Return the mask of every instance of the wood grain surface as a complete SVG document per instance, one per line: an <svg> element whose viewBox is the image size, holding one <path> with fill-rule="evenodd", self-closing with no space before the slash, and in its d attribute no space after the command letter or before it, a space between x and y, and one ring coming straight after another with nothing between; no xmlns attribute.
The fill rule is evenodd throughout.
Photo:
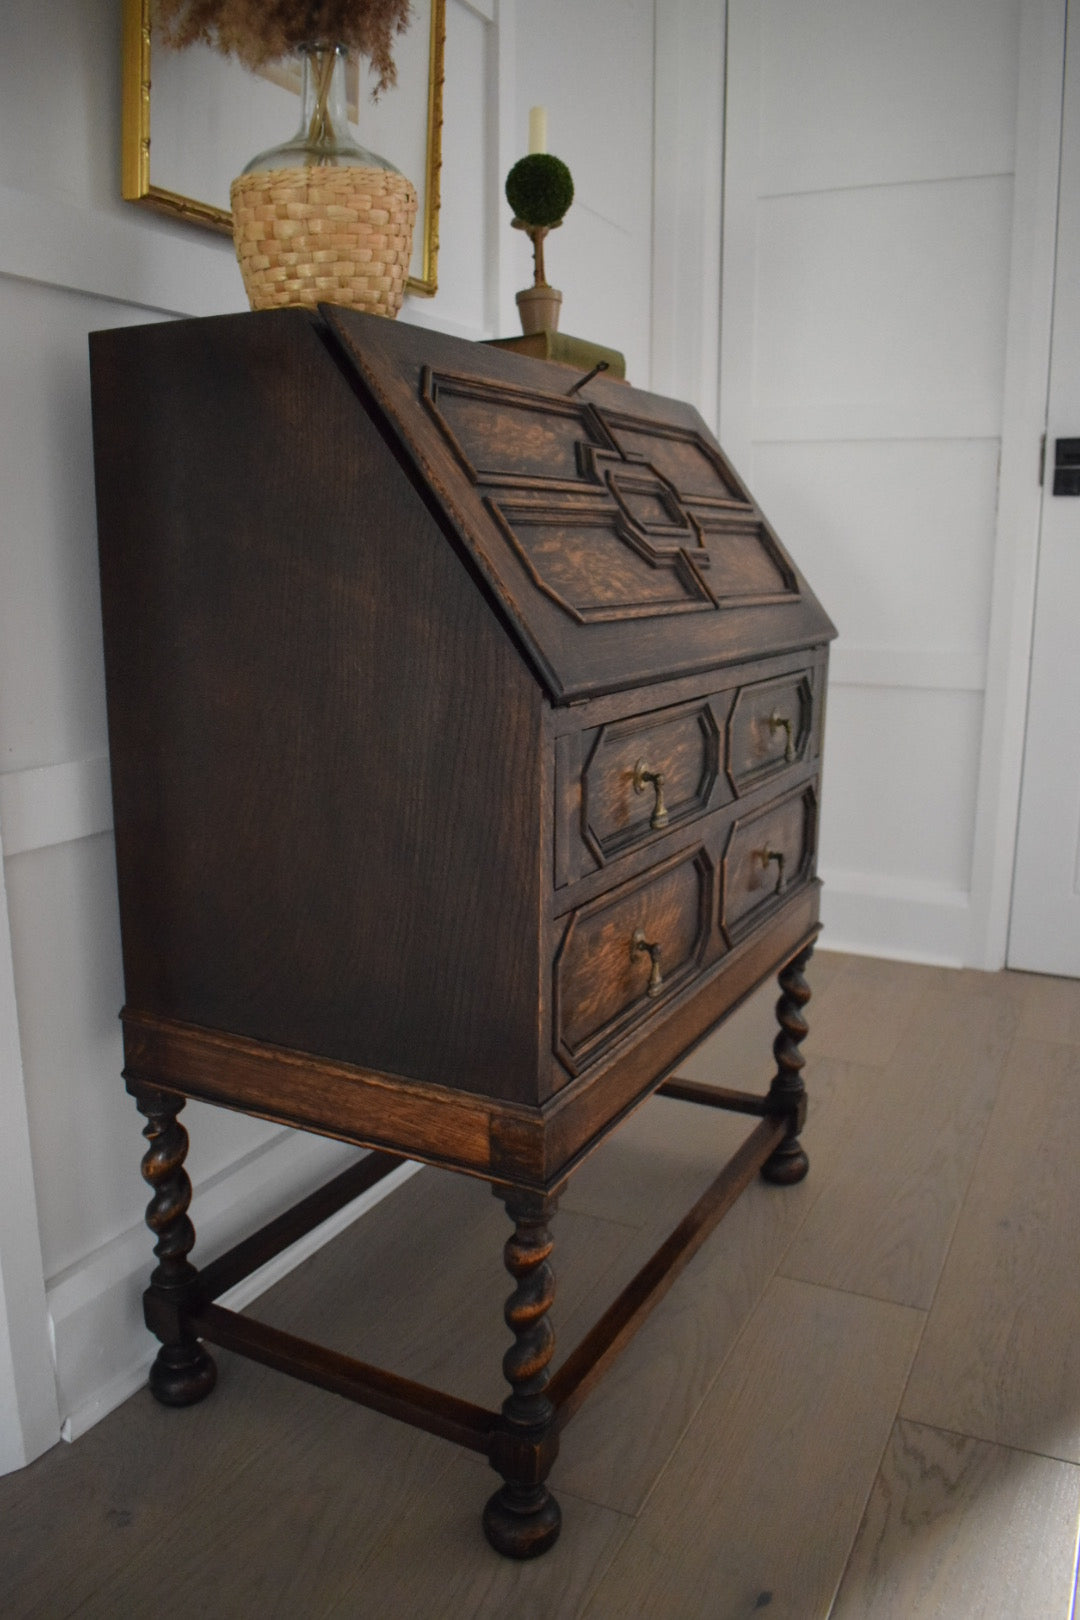
<svg viewBox="0 0 1080 1620"><path fill-rule="evenodd" d="M140 1393L75 1443L0 1481L0 1613L11 1620L201 1614L212 1620L268 1616L576 1620L782 1615L801 1620L1069 1620L1080 1507L1076 1373L1078 1188L1074 1170L1080 1051L1061 1037L1080 1015L1080 983L902 967L817 952L810 965L808 1179L794 1188L751 1187L688 1267L620 1361L566 1429L550 1482L565 1514L560 1543L538 1562L513 1568L482 1541L477 1516L496 1479L477 1457L222 1352L219 1389L201 1406L170 1412ZM252 1313L487 1404L502 1387L505 1211L480 1182L425 1170L256 1302ZM557 1363L683 1213L753 1121L661 1097L646 1104L572 1178L555 1217ZM768 1080L775 991L762 989L686 1061L682 1071L696 1080L759 1090ZM892 1273L891 1228L905 1257L926 1237L942 1270L905 1400L904 1375L924 1312L859 1293ZM866 1267L835 1286L786 1277L797 1253L844 1257L823 1243L829 1225L865 1239ZM996 1077L977 1074L1008 1045L983 1142L971 1167L947 1259L939 1243ZM879 1219L852 1164L862 1157L888 1211ZM936 1213L924 1228L914 1214L922 1200ZM1028 1037L1045 1015L1050 1039Z"/></svg>
<svg viewBox="0 0 1080 1620"><path fill-rule="evenodd" d="M831 1620L986 1620L1068 1620L1075 1572L1071 1550L1080 1508L1080 1468L901 1420L896 1424L831 1615Z"/></svg>
<svg viewBox="0 0 1080 1620"><path fill-rule="evenodd" d="M536 1101L538 1054L539 906L543 813L540 700L536 685L424 499L386 447L377 425L326 352L319 323L297 310L98 334L93 347L99 538L126 1001L131 1009L464 1091Z"/></svg>
<svg viewBox="0 0 1080 1620"><path fill-rule="evenodd" d="M565 369L398 323L371 321L353 311L326 310L327 321L348 360L391 424L403 450L438 497L554 701L561 702L734 661L749 647L781 651L831 640L834 628L692 407L598 378L582 396L568 397ZM646 477L665 506L676 503L660 526L634 508L634 485ZM631 546L615 534L635 518ZM667 611L643 599L660 589ZM612 573L621 576L616 600L610 599ZM645 465L628 465L623 455L642 455Z"/></svg>
<svg viewBox="0 0 1080 1620"><path fill-rule="evenodd" d="M777 1278L762 1301L639 1516L637 1530L616 1557L587 1614L734 1620L761 1610L793 1620L825 1615L842 1572L891 1427L884 1414L900 1395L924 1319L920 1312Z"/></svg>
<svg viewBox="0 0 1080 1620"><path fill-rule="evenodd" d="M934 972L920 965L900 962L890 963L886 972L884 964L868 958L849 957L813 1005L811 1018L814 1049L826 1055L872 1065L885 1065L892 1059L909 1024L917 1014L924 994L935 985Z"/></svg>
<svg viewBox="0 0 1080 1620"><path fill-rule="evenodd" d="M902 1408L904 1417L1080 1464L1080 1293L1074 1283L1080 1268L1080 1221L1077 1217L1076 1141L1080 1123L1080 1051L1076 1047L1016 1039L1002 1079L1001 1089Z"/></svg>
<svg viewBox="0 0 1080 1620"><path fill-rule="evenodd" d="M1028 976L1019 1033L1022 1037L1068 1045L1080 1045L1080 1001L1074 980Z"/></svg>
<svg viewBox="0 0 1080 1620"><path fill-rule="evenodd" d="M1015 1007L986 998L931 993L921 999L917 1018L901 1051L883 1069L868 1069L867 1103L852 1116L845 1151L783 1263L785 1275L928 1309L976 1161L1017 1020Z"/></svg>
<svg viewBox="0 0 1080 1620"><path fill-rule="evenodd" d="M555 1553L523 1564L504 1559L485 1548L482 1554L462 1559L459 1548L474 1535L475 1505L490 1489L493 1475L480 1463L462 1453L395 1531L374 1553L330 1606L319 1612L331 1620L356 1620L360 1617L402 1616L414 1620L458 1620L465 1615L545 1620L582 1615L616 1552L633 1528L633 1519L561 1491L564 1512L573 1515L577 1530L570 1540L562 1535Z"/></svg>

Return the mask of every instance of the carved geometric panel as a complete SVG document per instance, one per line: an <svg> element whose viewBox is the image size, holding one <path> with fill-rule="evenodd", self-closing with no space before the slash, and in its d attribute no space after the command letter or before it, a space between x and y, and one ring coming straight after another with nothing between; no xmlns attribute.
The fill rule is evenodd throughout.
<svg viewBox="0 0 1080 1620"><path fill-rule="evenodd" d="M719 601L751 598L761 600L789 595L795 588L793 573L772 541L764 525L752 518L737 522L711 522L711 515L699 510L695 514L701 523L704 544L710 559L710 583Z"/></svg>
<svg viewBox="0 0 1080 1620"><path fill-rule="evenodd" d="M657 478L619 478L613 474L608 482L612 492L631 520L649 530L665 528L687 531L691 528L688 518L676 501L672 500L667 491ZM687 540L696 540L691 535L686 534Z"/></svg>
<svg viewBox="0 0 1080 1620"><path fill-rule="evenodd" d="M423 404L539 588L579 623L657 616L779 600L795 589L794 574L763 524L727 474L722 459L698 432L621 413L605 412L581 398L423 368L421 390Z"/></svg>
<svg viewBox="0 0 1080 1620"><path fill-rule="evenodd" d="M578 444L589 444L610 449L610 443L587 402L527 391L502 384L463 377L425 372L423 400L474 483L523 484L580 481Z"/></svg>
<svg viewBox="0 0 1080 1620"><path fill-rule="evenodd" d="M579 621L618 620L712 608L712 598L684 551L675 545L658 552L637 533L617 506L591 505L519 504L490 500L486 502L541 590Z"/></svg>
<svg viewBox="0 0 1080 1620"><path fill-rule="evenodd" d="M719 460L700 435L690 430L647 422L639 418L623 417L606 412L603 417L608 430L624 454L645 458L678 489L683 497L706 496L745 506L745 501L734 485L726 480Z"/></svg>

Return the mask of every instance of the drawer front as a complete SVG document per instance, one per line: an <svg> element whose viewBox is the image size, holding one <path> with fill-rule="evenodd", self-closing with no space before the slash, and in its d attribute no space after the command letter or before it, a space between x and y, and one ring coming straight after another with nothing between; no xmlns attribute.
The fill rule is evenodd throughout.
<svg viewBox="0 0 1080 1620"><path fill-rule="evenodd" d="M707 850L699 846L569 914L554 963L554 1036L557 1055L570 1074L576 1074L630 1027L647 1018L700 971L706 955L714 913L715 865Z"/></svg>
<svg viewBox="0 0 1080 1620"><path fill-rule="evenodd" d="M745 936L771 910L779 905L792 888L812 875L816 843L817 801L815 787L810 785L749 816L737 819L732 825L723 860L722 900L720 919L721 932L729 946Z"/></svg>
<svg viewBox="0 0 1080 1620"><path fill-rule="evenodd" d="M620 858L660 843L668 833L763 789L783 790L785 776L803 775L818 755L822 715L820 711L821 667L810 665L739 685L736 671L730 684L678 704L670 704L561 734L556 738L556 821L554 859L555 886L559 889L599 872Z"/></svg>
<svg viewBox="0 0 1080 1620"><path fill-rule="evenodd" d="M727 766L731 784L741 796L808 757L813 728L813 689L811 671L806 670L741 687L736 696L728 728Z"/></svg>
<svg viewBox="0 0 1080 1620"><path fill-rule="evenodd" d="M640 716L598 728L583 739L586 759L582 774L581 811L582 834L589 851L600 864L713 807L722 756L722 724L710 698L695 703Z"/></svg>

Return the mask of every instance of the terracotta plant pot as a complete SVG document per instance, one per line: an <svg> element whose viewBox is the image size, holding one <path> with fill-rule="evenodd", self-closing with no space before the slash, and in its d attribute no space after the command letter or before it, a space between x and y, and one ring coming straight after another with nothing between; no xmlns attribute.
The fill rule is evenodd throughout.
<svg viewBox="0 0 1080 1620"><path fill-rule="evenodd" d="M531 287L518 292L516 297L524 335L557 330L562 299L562 292L545 284Z"/></svg>

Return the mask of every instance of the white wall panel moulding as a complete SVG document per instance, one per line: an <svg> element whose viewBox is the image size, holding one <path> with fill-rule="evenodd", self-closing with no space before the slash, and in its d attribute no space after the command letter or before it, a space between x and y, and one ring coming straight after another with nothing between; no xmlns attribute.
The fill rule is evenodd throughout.
<svg viewBox="0 0 1080 1620"><path fill-rule="evenodd" d="M723 86L726 6L711 0L675 0L655 9L651 383L653 390L691 401L715 429L718 399L722 172L724 125Z"/></svg>
<svg viewBox="0 0 1080 1620"><path fill-rule="evenodd" d="M776 9L783 24L768 30L764 55L759 159L762 191L814 190L991 175L1011 168L1014 131L1017 0L910 0L906 5L851 4L849 0L814 0L813 4L790 4Z"/></svg>
<svg viewBox="0 0 1080 1620"><path fill-rule="evenodd" d="M0 1475L21 1468L55 1444L60 1427L51 1348L16 1006L7 897L3 874L3 845L0 839L0 1144L2 1148L2 1173L0 1177Z"/></svg>
<svg viewBox="0 0 1080 1620"><path fill-rule="evenodd" d="M847 645L841 640L834 644L830 654L829 683L835 686L878 686L951 691L982 691L986 677L986 660L983 654L959 648L904 646L867 646Z"/></svg>
<svg viewBox="0 0 1080 1620"><path fill-rule="evenodd" d="M1009 180L960 179L948 186L884 188L801 197L757 206L757 301L754 361L755 399L760 406L785 407L803 401L872 402L892 398L903 406L959 397L994 403L1000 421L1013 187ZM923 45L928 57L933 53L932 36Z"/></svg>
<svg viewBox="0 0 1080 1620"><path fill-rule="evenodd" d="M130 213L103 214L0 186L0 275L98 297L158 315L202 316L245 311L248 307L230 243L223 237L176 222L162 221L147 211L124 205ZM405 300L401 319L470 340L489 335L478 327L441 319L428 301L410 297Z"/></svg>
<svg viewBox="0 0 1080 1620"><path fill-rule="evenodd" d="M823 946L829 949L953 967L966 966L970 917L970 894L950 886L914 880L882 879L874 875L826 869L821 872L824 885L822 900Z"/></svg>
<svg viewBox="0 0 1080 1620"><path fill-rule="evenodd" d="M108 758L104 756L0 774L0 827L6 857L112 830L113 820Z"/></svg>
<svg viewBox="0 0 1080 1620"><path fill-rule="evenodd" d="M758 404L753 413L753 438L756 443L892 441L896 440L997 439L1001 430L1002 407L999 394L934 394L905 398L892 397L845 400L803 400L780 404Z"/></svg>
<svg viewBox="0 0 1080 1620"><path fill-rule="evenodd" d="M230 243L223 237L164 220L118 201L116 212L102 213L0 186L0 274L82 292L155 312L177 315L203 315L237 311L248 307Z"/></svg>
<svg viewBox="0 0 1080 1620"><path fill-rule="evenodd" d="M497 27L491 49L492 66L496 87L494 103L489 109L488 134L490 153L487 181L492 211L492 228L489 235L489 316L496 332L513 333L519 324L515 299L517 284L514 256L507 238L504 190L505 177L513 163L523 154L521 121L527 117L527 101L519 114L519 96L516 78L516 0L497 0Z"/></svg>

